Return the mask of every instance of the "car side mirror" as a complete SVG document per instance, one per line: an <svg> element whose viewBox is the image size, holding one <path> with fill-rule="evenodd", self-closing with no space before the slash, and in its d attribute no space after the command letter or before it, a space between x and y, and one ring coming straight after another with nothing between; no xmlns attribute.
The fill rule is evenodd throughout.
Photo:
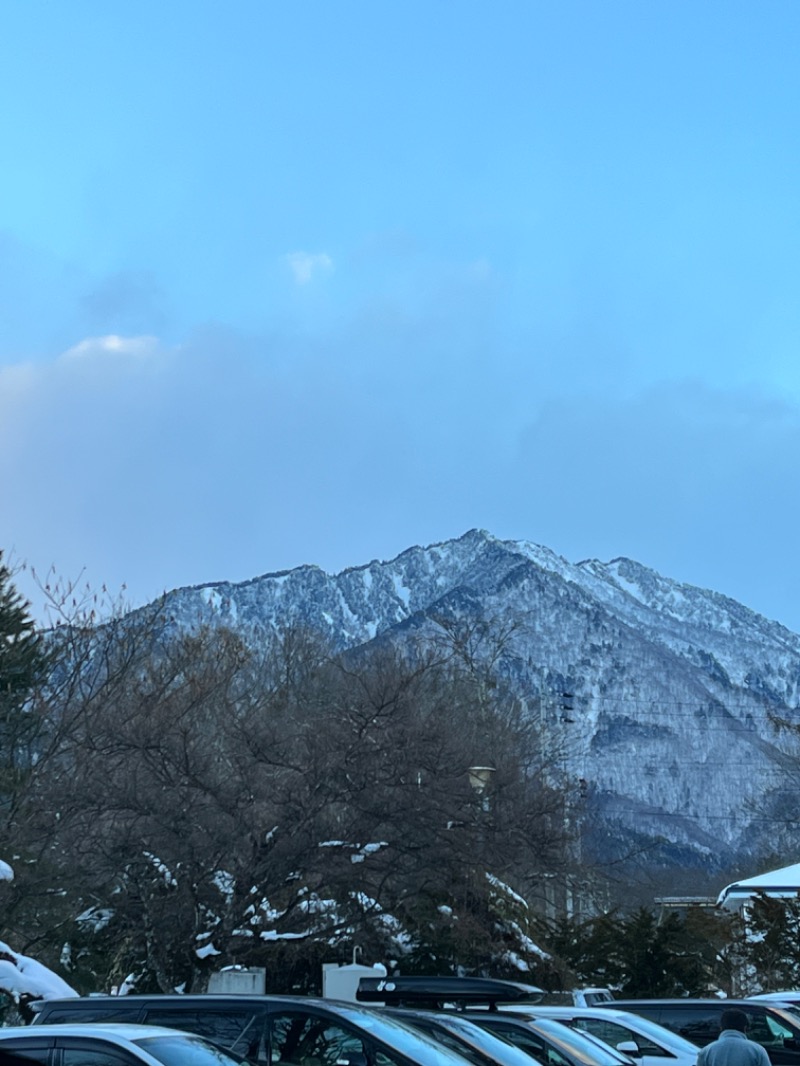
<svg viewBox="0 0 800 1066"><path fill-rule="evenodd" d="M370 1066L366 1055L363 1051L345 1052L335 1060L335 1066Z"/></svg>
<svg viewBox="0 0 800 1066"><path fill-rule="evenodd" d="M634 1058L641 1058L642 1054L636 1042L632 1040L626 1040L616 1044L616 1049L622 1053Z"/></svg>

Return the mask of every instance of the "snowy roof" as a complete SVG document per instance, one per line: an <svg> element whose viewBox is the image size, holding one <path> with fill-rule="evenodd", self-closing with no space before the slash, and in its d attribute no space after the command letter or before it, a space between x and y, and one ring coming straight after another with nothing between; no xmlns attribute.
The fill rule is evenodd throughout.
<svg viewBox="0 0 800 1066"><path fill-rule="evenodd" d="M717 900L719 906L733 905L760 892L773 897L791 897L800 893L800 863L798 863L730 884L721 891Z"/></svg>

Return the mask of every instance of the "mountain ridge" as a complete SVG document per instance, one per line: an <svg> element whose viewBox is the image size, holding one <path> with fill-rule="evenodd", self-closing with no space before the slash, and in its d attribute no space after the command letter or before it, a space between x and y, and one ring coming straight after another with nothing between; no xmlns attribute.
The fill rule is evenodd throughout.
<svg viewBox="0 0 800 1066"><path fill-rule="evenodd" d="M546 733L564 735L570 752L563 765L564 781L586 781L592 811L613 835L658 836L685 854L708 858L713 843L720 863L764 847L764 816L753 812L776 792L787 757L772 727L773 715L797 720L800 697L800 636L721 593L678 582L626 557L571 563L550 549L527 541L504 541L475 528L453 540L408 548L389 561L374 560L330 575L312 563L235 583L215 582L173 590L162 599L172 624L182 628L202 623L231 626L254 643L286 626L298 625L318 631L340 652L386 639L402 643L410 634L435 634L439 616L515 623L496 669L510 690ZM561 714L568 694L569 714Z"/></svg>

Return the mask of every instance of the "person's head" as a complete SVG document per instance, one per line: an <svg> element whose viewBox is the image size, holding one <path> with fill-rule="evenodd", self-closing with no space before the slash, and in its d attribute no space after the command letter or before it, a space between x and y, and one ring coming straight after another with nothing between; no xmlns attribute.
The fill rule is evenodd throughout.
<svg viewBox="0 0 800 1066"><path fill-rule="evenodd" d="M739 1009L732 1008L723 1011L720 1020L720 1026L721 1030L735 1030L743 1033L746 1031L748 1021L746 1013Z"/></svg>

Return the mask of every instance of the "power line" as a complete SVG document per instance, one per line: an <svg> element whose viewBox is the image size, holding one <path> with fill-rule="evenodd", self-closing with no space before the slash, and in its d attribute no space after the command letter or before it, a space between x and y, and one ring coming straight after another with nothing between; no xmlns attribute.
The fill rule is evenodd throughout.
<svg viewBox="0 0 800 1066"><path fill-rule="evenodd" d="M571 704L568 709L578 712L579 708L575 706L576 702L586 704L600 703L627 704L656 711L666 708L690 708L686 716L704 712L723 711L734 708L750 711L761 710L787 714L796 713L800 724L800 705L794 706L769 702L761 695L761 704L755 696L750 700L741 695L731 698L717 697L710 693L704 699L695 701L660 699L644 699L635 697L573 694L569 697ZM562 696L555 694L540 698L537 696L521 698L531 712L540 709L557 713L562 707Z"/></svg>

